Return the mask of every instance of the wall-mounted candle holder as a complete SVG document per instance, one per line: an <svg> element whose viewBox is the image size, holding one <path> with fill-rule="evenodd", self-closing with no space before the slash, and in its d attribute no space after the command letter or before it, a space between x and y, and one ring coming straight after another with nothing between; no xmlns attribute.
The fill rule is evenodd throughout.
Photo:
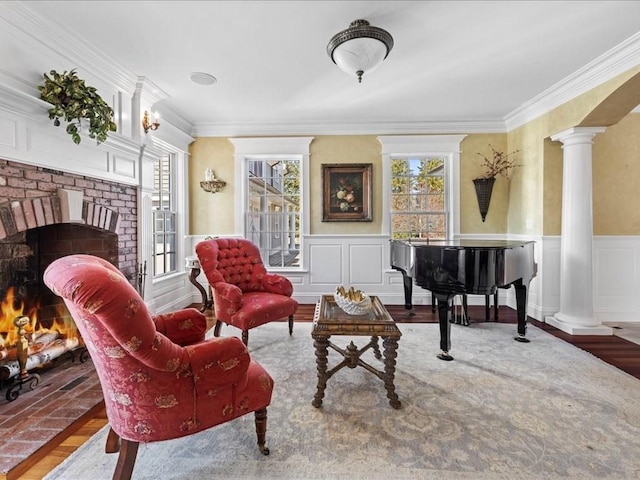
<svg viewBox="0 0 640 480"><path fill-rule="evenodd" d="M216 178L214 173L212 169L207 169L205 172L205 181L201 181L200 184L201 188L207 192L212 193L216 193L226 186L226 182Z"/></svg>

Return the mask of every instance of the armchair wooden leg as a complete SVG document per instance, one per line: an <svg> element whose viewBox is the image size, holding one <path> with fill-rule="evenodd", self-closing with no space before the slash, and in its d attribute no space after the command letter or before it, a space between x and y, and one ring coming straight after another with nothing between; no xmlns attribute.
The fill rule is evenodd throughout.
<svg viewBox="0 0 640 480"><path fill-rule="evenodd" d="M105 449L105 453L109 454L118 452L120 448L120 438L118 434L111 428L110 429L107 437Z"/></svg>
<svg viewBox="0 0 640 480"><path fill-rule="evenodd" d="M256 427L257 441L260 452L264 455L269 455L269 450L266 446L267 415L267 408L261 410L255 411L255 423Z"/></svg>
<svg viewBox="0 0 640 480"><path fill-rule="evenodd" d="M105 452L109 454L119 452L119 454L115 470L113 476L113 480L128 480L131 478L137 454L139 444L140 443L128 440L122 440L120 436L111 428L110 429L106 441Z"/></svg>
<svg viewBox="0 0 640 480"><path fill-rule="evenodd" d="M288 317L289 333L291 335L292 335L294 322L294 317L295 316L291 315Z"/></svg>
<svg viewBox="0 0 640 480"><path fill-rule="evenodd" d="M247 345L248 347L248 340L249 334L248 330L243 330L242 333L242 340L246 347Z"/></svg>
<svg viewBox="0 0 640 480"><path fill-rule="evenodd" d="M121 440L121 445L117 463L113 476L113 480L130 480L131 478L136 459L139 443L134 441L125 440Z"/></svg>

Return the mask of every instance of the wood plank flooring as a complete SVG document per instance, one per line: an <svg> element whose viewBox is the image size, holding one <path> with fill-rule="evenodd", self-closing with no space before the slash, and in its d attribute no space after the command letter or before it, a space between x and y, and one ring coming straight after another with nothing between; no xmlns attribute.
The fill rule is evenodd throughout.
<svg viewBox="0 0 640 480"><path fill-rule="evenodd" d="M571 336L547 324L529 318L529 323L573 345L586 351L635 377L640 379L640 345L616 336ZM18 476L7 476L7 480L39 480L59 464L107 423L105 409L97 409L95 416L82 425L75 427L61 443L49 446L50 453L41 460L35 463L23 474ZM437 314L432 312L430 306L419 305L414 308L415 315L406 317L406 311L402 305L390 305L386 308L397 323L437 323ZM296 315L296 322L312 322L315 305L306 304L301 305ZM499 307L499 323L517 323L515 310L505 307ZM469 315L472 320L484 320L485 315L484 306L469 306ZM232 334L232 327L223 327L222 334ZM207 311L208 318L213 322L211 311ZM437 345L434 345L434 356L437 352Z"/></svg>

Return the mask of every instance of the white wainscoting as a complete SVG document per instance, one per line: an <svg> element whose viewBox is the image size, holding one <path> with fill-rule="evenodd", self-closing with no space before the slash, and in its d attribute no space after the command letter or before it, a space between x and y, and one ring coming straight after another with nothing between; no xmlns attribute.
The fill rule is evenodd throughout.
<svg viewBox="0 0 640 480"><path fill-rule="evenodd" d="M640 236L595 236L593 240L593 307L596 318L602 322L640 322ZM539 310L542 316L533 318L543 318L560 311L560 236L542 238L542 251L545 272L540 305L533 307Z"/></svg>
<svg viewBox="0 0 640 480"><path fill-rule="evenodd" d="M389 237L381 235L313 235L306 238L304 249L306 263L301 270L281 270L294 284L294 296L300 303L307 304L315 303L321 295L332 292L337 285L353 286L372 295L378 295L385 304L404 304L403 276L389 266ZM600 237L594 237L594 308L596 316L602 321L640 322L640 237ZM535 253L538 275L532 280L528 293L528 315L540 321L558 311L560 307L560 236L530 237L511 236L511 240L536 240ZM414 285L413 292L413 304L419 305L432 303L430 292ZM516 309L514 289L499 290L499 303ZM193 252L196 243L206 236L190 236L187 241L186 252ZM468 302L473 305L484 305L484 297L471 295ZM201 302L200 293L193 287L193 302ZM197 279L206 287L206 280L202 274Z"/></svg>

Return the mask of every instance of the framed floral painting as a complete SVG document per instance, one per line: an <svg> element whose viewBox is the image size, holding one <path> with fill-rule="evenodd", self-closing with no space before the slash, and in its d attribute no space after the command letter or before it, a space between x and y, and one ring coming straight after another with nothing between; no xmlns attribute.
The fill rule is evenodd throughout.
<svg viewBox="0 0 640 480"><path fill-rule="evenodd" d="M323 178L323 222L344 221L348 222L363 221L372 221L372 164L322 164Z"/></svg>

